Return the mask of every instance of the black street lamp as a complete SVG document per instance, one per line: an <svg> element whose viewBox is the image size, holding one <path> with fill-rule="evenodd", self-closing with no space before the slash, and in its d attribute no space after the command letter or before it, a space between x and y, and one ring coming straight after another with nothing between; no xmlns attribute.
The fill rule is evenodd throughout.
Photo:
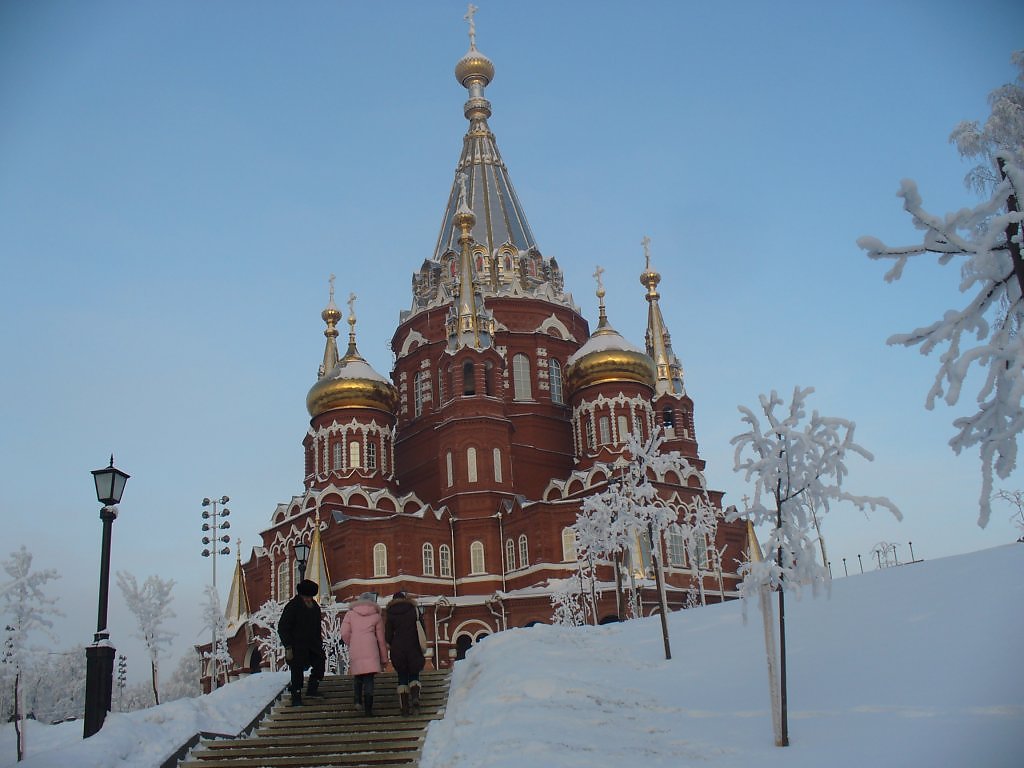
<svg viewBox="0 0 1024 768"><path fill-rule="evenodd" d="M103 505L100 511L100 518L103 524L97 627L93 643L85 648L87 657L84 737L87 738L100 730L111 706L114 660L116 649L110 644L107 620L112 522L117 518L117 507L129 475L114 467L112 454L109 467L93 471L97 500Z"/></svg>
<svg viewBox="0 0 1024 768"><path fill-rule="evenodd" d="M225 495L218 499L204 498L202 502L202 519L205 521L202 526L203 535L202 540L204 546L201 555L212 559L212 587L216 595L216 564L218 555L230 555L230 547L221 545L230 542L230 535L221 532L230 528L230 522L222 519L230 516L230 511L225 505L231 500ZM212 636L210 656L210 691L214 690L218 684L217 664L217 628L215 624L212 629Z"/></svg>
<svg viewBox="0 0 1024 768"><path fill-rule="evenodd" d="M294 546L294 552L298 568L300 581L304 579L309 556L310 548L308 544L299 543Z"/></svg>

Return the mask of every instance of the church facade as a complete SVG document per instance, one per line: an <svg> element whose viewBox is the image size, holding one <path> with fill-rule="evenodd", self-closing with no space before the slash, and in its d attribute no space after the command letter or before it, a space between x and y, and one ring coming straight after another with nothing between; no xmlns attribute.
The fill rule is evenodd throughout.
<svg viewBox="0 0 1024 768"><path fill-rule="evenodd" d="M418 598L434 665L447 667L479 639L504 629L552 622L552 594L578 577L574 523L585 499L608 489L623 466L627 436L665 435L662 451L677 451L687 460L685 470L653 478L659 497L682 518L701 499L722 514L722 493L706 488L694 427L693 405L659 305L659 275L648 262L639 275L648 314L646 344L637 347L615 331L606 315L598 269L599 319L594 331L566 289L560 265L540 252L488 124L492 108L484 93L494 74L493 63L477 50L471 26L470 51L456 64L456 79L469 93L463 109L469 124L434 251L413 275L411 305L401 315L391 340L395 363L388 377L374 370L357 351L354 304L345 317L331 294L323 315L326 341L323 361L306 399L310 422L303 440L304 474L301 493L276 508L247 562L238 561L228 603L228 646L235 672L255 671L262 663L249 613L270 600L289 600L299 577L295 545L311 547L303 575L320 583L321 601L344 603L366 591L378 593L382 604L399 589ZM698 588L710 602L734 597L746 539L745 527L721 519L714 537L688 553L671 527L655 548L663 567L665 594L670 611L692 603ZM595 622L658 611L650 539L638 531L637 545L622 562L597 566ZM348 326L347 350L341 355L338 344L343 318ZM633 585L629 610L616 583Z"/></svg>

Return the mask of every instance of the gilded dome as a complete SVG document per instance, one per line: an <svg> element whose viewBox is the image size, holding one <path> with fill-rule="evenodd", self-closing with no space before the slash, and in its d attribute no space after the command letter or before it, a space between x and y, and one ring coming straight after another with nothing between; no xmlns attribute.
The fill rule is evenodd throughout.
<svg viewBox="0 0 1024 768"><path fill-rule="evenodd" d="M633 382L653 388L656 382L656 368L652 359L644 352L630 343L615 330L606 325L598 329L577 352L568 359L566 373L566 389L571 394L591 385L609 382Z"/></svg>
<svg viewBox="0 0 1024 768"><path fill-rule="evenodd" d="M379 374L361 356L347 354L335 367L313 385L306 398L307 411L314 418L330 410L346 408L372 408L395 414L398 404L398 393L392 383Z"/></svg>
<svg viewBox="0 0 1024 768"><path fill-rule="evenodd" d="M494 66L490 59L480 52L473 46L457 63L455 69L455 75L459 83L464 86L470 77L476 76L484 79L484 86L493 80L495 71Z"/></svg>

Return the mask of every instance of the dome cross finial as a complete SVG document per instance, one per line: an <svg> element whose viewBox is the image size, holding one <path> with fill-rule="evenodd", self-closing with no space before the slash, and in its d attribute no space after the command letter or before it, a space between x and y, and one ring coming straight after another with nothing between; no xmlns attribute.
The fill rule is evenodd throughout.
<svg viewBox="0 0 1024 768"><path fill-rule="evenodd" d="M333 304L334 299L335 287L335 283L336 277L332 272L329 276L329 286L330 300Z"/></svg>
<svg viewBox="0 0 1024 768"><path fill-rule="evenodd" d="M650 255L650 246L651 240L646 234L641 241L642 246L643 246L646 263L646 268L649 272L651 268Z"/></svg>
<svg viewBox="0 0 1024 768"><path fill-rule="evenodd" d="M477 6L476 6L471 3L468 6L467 12L464 16L464 19L468 22L469 28L468 32L470 40L470 46L471 50L475 50L475 39L476 33L474 17L478 10Z"/></svg>

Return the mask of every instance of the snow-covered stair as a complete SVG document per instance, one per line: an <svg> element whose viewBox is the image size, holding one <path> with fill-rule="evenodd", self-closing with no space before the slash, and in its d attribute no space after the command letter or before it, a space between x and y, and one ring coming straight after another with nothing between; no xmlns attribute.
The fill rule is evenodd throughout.
<svg viewBox="0 0 1024 768"><path fill-rule="evenodd" d="M324 699L309 699L300 707L289 707L287 696L278 704L252 737L203 741L181 765L191 768L246 768L280 766L311 768L322 766L372 766L376 768L408 768L417 766L427 724L432 720L443 717L448 695L449 672L425 671L421 676L422 686L420 713L402 717L400 713L394 673L377 674L373 717L367 717L353 703L352 677L346 676L328 676L321 685Z"/></svg>

